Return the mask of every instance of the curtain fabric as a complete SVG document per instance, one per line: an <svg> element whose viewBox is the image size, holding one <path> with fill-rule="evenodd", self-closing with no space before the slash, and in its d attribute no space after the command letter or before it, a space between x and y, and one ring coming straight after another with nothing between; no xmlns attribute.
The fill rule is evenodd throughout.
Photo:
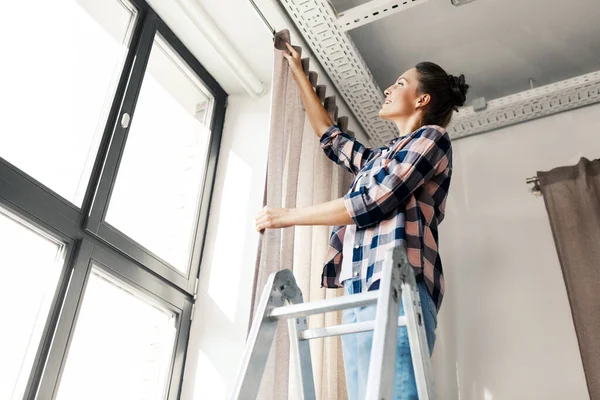
<svg viewBox="0 0 600 400"><path fill-rule="evenodd" d="M353 176L330 161L321 150L319 141L306 116L297 85L282 54L285 41L290 42L289 30L278 32L275 39L271 108L271 120L265 198L265 205L276 207L301 207L325 202L342 197L352 182ZM343 295L343 291L320 288L320 279L331 227L319 226L299 226L278 230L267 230L261 235L256 265L252 311L253 316L260 295L269 275L282 269L292 269L305 301L313 301ZM340 338L334 337L310 341L311 353L317 399L325 400L346 399L345 381ZM263 400L295 399L294 384L289 366L289 340L286 324L280 323L261 383L258 399ZM308 59L302 59L303 67L317 94L334 121L347 131L348 117L339 117L335 97L326 97L326 86L317 84L318 74L309 70ZM309 317L309 327L314 328L341 323L341 312ZM295 47L300 53L302 48Z"/></svg>
<svg viewBox="0 0 600 400"><path fill-rule="evenodd" d="M600 398L600 324L600 302L597 297L600 292L600 159L592 161L582 158L577 165L557 168L547 172L538 172L539 181L547 210L566 286L591 400Z"/></svg>

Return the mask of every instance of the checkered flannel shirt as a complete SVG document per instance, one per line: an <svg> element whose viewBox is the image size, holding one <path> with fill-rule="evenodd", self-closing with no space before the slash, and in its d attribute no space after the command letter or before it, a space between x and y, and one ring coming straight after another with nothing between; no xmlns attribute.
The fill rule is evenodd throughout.
<svg viewBox="0 0 600 400"><path fill-rule="evenodd" d="M329 158L355 175L355 179L344 199L346 209L356 225L352 262L353 276L360 276L367 291L378 287L385 255L389 249L402 245L406 245L409 262L415 270L416 278L424 280L438 310L441 304L445 287L441 260L438 251L438 226L444 217L445 205L452 173L452 152L450 138L446 131L438 126L423 126L409 135L393 139L386 146L378 148L367 148L340 129L337 125L333 125L320 137L321 147ZM339 288L344 238L346 226L335 226L332 231L322 276L322 287Z"/></svg>

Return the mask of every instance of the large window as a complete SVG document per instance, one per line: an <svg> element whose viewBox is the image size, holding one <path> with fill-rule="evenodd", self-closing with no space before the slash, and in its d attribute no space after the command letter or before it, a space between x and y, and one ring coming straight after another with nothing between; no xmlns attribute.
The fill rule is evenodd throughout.
<svg viewBox="0 0 600 400"><path fill-rule="evenodd" d="M107 211L106 222L125 234L185 276L188 272L202 181L210 136L210 125L214 104L214 98L190 68L160 35L155 35L144 79L138 99L134 118L130 127L127 142Z"/></svg>
<svg viewBox="0 0 600 400"><path fill-rule="evenodd" d="M0 271L4 285L0 293L0 311L6 323L0 340L0 399L178 399L207 216L225 108L226 93L143 0L35 0L2 6L3 20L0 32L6 39L0 69Z"/></svg>
<svg viewBox="0 0 600 400"><path fill-rule="evenodd" d="M13 2L2 6L3 21L0 25L0 36L9 40L3 40L3 60L0 77L2 111L0 115L0 156L16 166L77 206L81 207L110 107L131 41L132 31L138 16L135 7L119 1L30 0Z"/></svg>

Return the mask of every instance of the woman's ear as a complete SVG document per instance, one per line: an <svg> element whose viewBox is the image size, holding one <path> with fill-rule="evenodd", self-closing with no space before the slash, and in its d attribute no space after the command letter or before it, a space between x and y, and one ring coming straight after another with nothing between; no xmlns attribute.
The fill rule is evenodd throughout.
<svg viewBox="0 0 600 400"><path fill-rule="evenodd" d="M428 104L429 104L431 98L429 94L422 94L424 95L420 95L417 99L416 108L420 108L424 107Z"/></svg>

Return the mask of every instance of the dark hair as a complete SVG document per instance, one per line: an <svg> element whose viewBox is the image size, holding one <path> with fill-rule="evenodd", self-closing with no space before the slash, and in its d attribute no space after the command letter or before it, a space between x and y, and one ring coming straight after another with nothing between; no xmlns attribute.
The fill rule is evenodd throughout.
<svg viewBox="0 0 600 400"><path fill-rule="evenodd" d="M424 116L422 121L423 125L435 125L446 127L450 122L452 117L453 111L457 111L459 107L464 105L469 86L465 81L464 74L457 77L449 74L437 64L430 62L421 62L415 66L419 76L419 90L421 94L429 94L431 98L429 103L426 107Z"/></svg>

